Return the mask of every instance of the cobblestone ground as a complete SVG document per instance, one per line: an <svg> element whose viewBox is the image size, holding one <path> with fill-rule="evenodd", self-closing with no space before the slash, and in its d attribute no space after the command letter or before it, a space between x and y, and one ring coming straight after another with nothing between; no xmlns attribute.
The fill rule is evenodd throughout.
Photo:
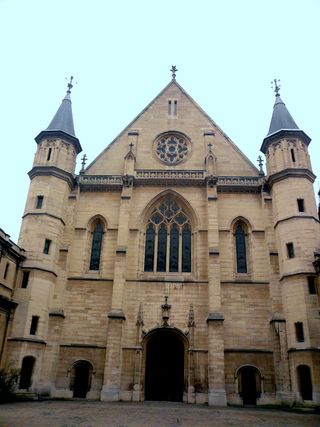
<svg viewBox="0 0 320 427"><path fill-rule="evenodd" d="M127 403L117 402L113 403L78 401L45 401L41 402L22 402L0 405L0 427L7 427L113 427L198 427L215 426L219 427L230 426L257 426L261 427L268 426L276 427L281 426L320 426L320 416L312 414L305 414L266 409L250 408L214 408L203 405L190 405L175 403L159 402Z"/></svg>

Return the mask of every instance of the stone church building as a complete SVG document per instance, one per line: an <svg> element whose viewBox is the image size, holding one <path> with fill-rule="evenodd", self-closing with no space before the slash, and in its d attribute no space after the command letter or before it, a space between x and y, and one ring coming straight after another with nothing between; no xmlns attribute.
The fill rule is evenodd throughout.
<svg viewBox="0 0 320 427"><path fill-rule="evenodd" d="M49 126L36 137L37 149L29 175L30 185L16 253L20 262L11 301L9 320L3 330L3 364L21 368L20 391L61 398L75 397L107 401L126 400L130 401L163 400L214 405L239 404L262 404L301 401L320 404L320 310L319 301L320 237L319 220L313 188L314 178L308 153L309 136L299 128L282 101L275 80L275 102L269 130L260 148L266 159L267 175L255 167L230 139L177 82L173 66L171 81L131 123L86 168L84 155L80 173L75 175L76 159L82 148L74 130L71 102L72 79L66 95ZM2 256L0 275L2 284L6 261Z"/></svg>

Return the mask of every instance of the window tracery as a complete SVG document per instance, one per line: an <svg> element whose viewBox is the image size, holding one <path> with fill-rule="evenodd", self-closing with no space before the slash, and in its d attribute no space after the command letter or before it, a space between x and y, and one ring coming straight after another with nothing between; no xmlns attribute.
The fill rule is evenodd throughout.
<svg viewBox="0 0 320 427"><path fill-rule="evenodd" d="M191 226L189 218L182 208L171 198L167 198L159 203L152 212L146 226L145 243L145 254L144 271L149 272L191 272L191 247L192 243L191 234Z"/></svg>
<svg viewBox="0 0 320 427"><path fill-rule="evenodd" d="M155 142L155 152L158 158L162 161L169 164L176 164L180 162L185 159L188 155L190 151L191 147L190 141L182 134L178 132L169 132L159 136Z"/></svg>

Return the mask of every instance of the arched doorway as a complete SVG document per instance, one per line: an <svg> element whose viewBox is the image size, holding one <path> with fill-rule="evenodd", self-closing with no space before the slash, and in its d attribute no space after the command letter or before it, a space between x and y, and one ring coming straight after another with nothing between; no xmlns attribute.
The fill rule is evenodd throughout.
<svg viewBox="0 0 320 427"><path fill-rule="evenodd" d="M92 366L90 362L82 360L75 363L72 368L70 386L71 390L73 390L73 398L86 398L87 392L90 390L91 386L92 370Z"/></svg>
<svg viewBox="0 0 320 427"><path fill-rule="evenodd" d="M19 389L24 389L28 390L30 388L32 380L32 376L35 363L35 358L32 356L26 356L25 358L24 356L22 363L20 376Z"/></svg>
<svg viewBox="0 0 320 427"><path fill-rule="evenodd" d="M242 397L244 405L256 405L257 401L257 397L260 397L261 391L261 381L260 374L257 369L253 366L243 366L238 370L239 378L239 388L240 396Z"/></svg>
<svg viewBox="0 0 320 427"><path fill-rule="evenodd" d="M312 384L310 367L306 365L301 365L297 367L298 376L299 388L299 389L301 397L303 400L312 400Z"/></svg>
<svg viewBox="0 0 320 427"><path fill-rule="evenodd" d="M155 331L148 340L146 346L146 359L145 382L145 400L170 401L183 401L184 377L184 343L177 332L165 328Z"/></svg>

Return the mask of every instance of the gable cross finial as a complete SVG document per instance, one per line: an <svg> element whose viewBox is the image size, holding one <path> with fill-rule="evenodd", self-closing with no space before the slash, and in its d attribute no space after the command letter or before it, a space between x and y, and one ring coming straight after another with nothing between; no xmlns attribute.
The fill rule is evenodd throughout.
<svg viewBox="0 0 320 427"><path fill-rule="evenodd" d="M132 151L132 150L134 146L135 145L131 142L129 145L129 150Z"/></svg>
<svg viewBox="0 0 320 427"><path fill-rule="evenodd" d="M278 79L274 79L271 83L271 87L274 88L274 92L276 93L276 96L280 96L280 93L279 92L281 87L280 82L280 80Z"/></svg>
<svg viewBox="0 0 320 427"><path fill-rule="evenodd" d="M173 64L170 70L172 73L172 80L175 80L176 76L176 72L178 71L177 67L174 65Z"/></svg>
<svg viewBox="0 0 320 427"><path fill-rule="evenodd" d="M73 82L73 76L71 76L68 84L67 85L68 88L67 93L71 93L71 89L73 88L72 80Z"/></svg>

